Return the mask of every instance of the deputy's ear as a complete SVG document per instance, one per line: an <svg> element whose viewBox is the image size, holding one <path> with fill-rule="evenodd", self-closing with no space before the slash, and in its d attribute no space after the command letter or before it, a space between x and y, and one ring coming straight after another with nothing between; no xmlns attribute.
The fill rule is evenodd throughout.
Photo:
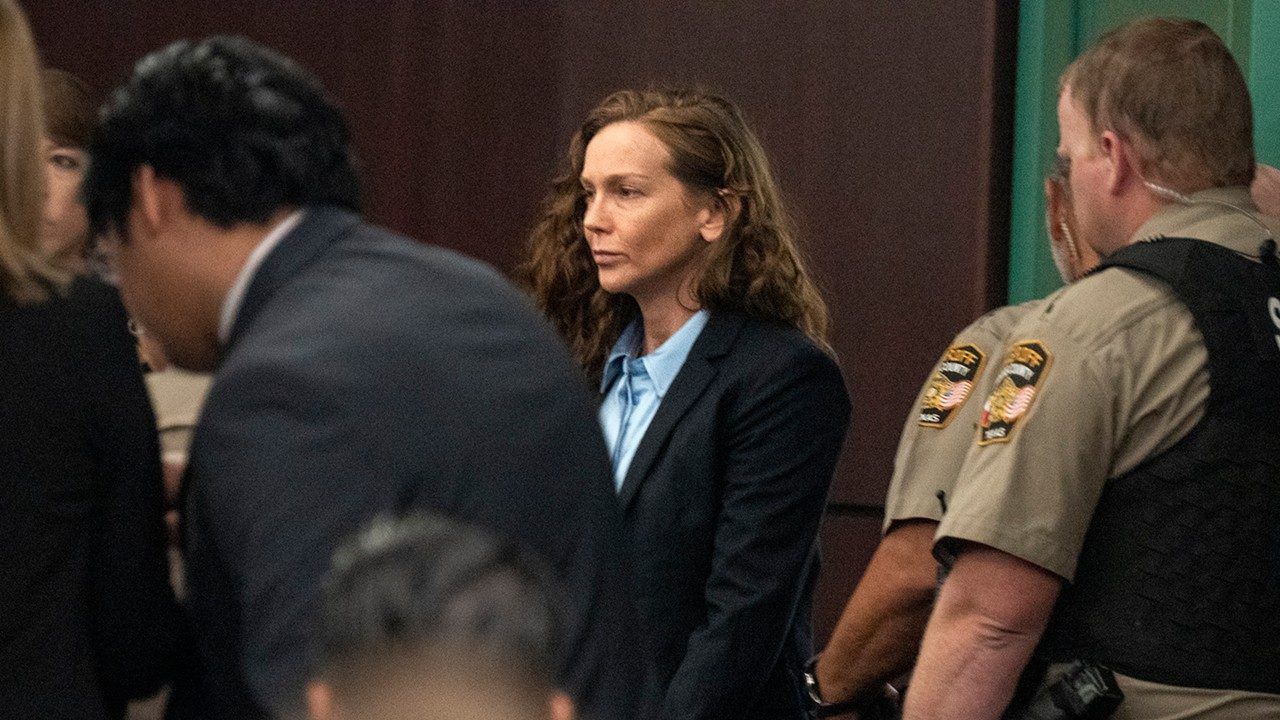
<svg viewBox="0 0 1280 720"><path fill-rule="evenodd" d="M1115 132L1108 130L1100 136L1099 147L1102 154L1107 158L1109 169L1106 181L1106 191L1113 195L1122 193L1130 182L1141 182L1142 174L1135 150L1130 142Z"/></svg>
<svg viewBox="0 0 1280 720"><path fill-rule="evenodd" d="M740 197L727 190L721 190L711 201L707 208L703 212L700 228L700 236L709 243L719 240L741 211L742 203Z"/></svg>

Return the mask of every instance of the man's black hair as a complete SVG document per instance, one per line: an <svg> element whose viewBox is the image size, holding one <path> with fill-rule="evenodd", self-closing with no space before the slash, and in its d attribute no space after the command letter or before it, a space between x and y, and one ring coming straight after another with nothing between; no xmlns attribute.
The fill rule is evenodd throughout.
<svg viewBox="0 0 1280 720"><path fill-rule="evenodd" d="M380 519L339 548L323 585L318 649L320 672L331 674L360 670L363 665L388 656L442 648L499 662L516 677L550 686L556 682L564 631L562 601L549 569L529 551L485 531L431 514L396 520Z"/></svg>
<svg viewBox="0 0 1280 720"><path fill-rule="evenodd" d="M90 142L90 166L81 188L94 233L125 229L132 196L132 175L141 166L151 166L158 176L176 182L184 192L190 211L224 228L243 222L266 222L280 207L328 204L359 211L359 183L345 121L317 81L294 62L246 38L219 36L197 42L178 41L140 60L128 82L115 90L103 108Z"/></svg>

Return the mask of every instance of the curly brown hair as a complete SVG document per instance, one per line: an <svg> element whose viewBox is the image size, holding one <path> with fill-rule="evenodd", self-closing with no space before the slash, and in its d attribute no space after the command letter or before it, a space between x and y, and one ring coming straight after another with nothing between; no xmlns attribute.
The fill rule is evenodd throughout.
<svg viewBox="0 0 1280 720"><path fill-rule="evenodd" d="M607 354L623 330L638 315L639 307L629 295L602 290L583 228L585 200L580 181L587 145L601 129L616 122L640 122L666 146L671 155L670 172L692 192L705 193L721 202L731 220L714 246L693 292L703 308L736 311L752 317L782 321L796 327L829 353L827 307L804 265L791 222L761 143L749 128L740 110L724 97L698 89L653 89L644 91L624 90L608 95L589 114L570 142L567 170L553 181L539 220L529 240L529 260L519 271L520 280L572 349L575 359L592 377L598 376Z"/></svg>

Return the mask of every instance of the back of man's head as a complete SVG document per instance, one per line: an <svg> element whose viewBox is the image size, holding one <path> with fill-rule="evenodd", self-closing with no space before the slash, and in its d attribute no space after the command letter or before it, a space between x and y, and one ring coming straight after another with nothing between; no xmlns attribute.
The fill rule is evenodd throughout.
<svg viewBox="0 0 1280 720"><path fill-rule="evenodd" d="M475 528L436 516L377 521L338 550L323 587L317 676L310 693L313 718L412 718L422 720L503 717L526 719L569 716L572 707L553 691L564 629L560 602L549 572L539 560L515 545Z"/></svg>
<svg viewBox="0 0 1280 720"><path fill-rule="evenodd" d="M1195 20L1143 17L1113 30L1073 62L1062 76L1061 84L1092 124L1095 134L1111 130L1133 142L1147 180L1187 193L1212 187L1247 186L1252 182L1255 169L1252 110L1246 82L1229 49L1211 28Z"/></svg>
<svg viewBox="0 0 1280 720"><path fill-rule="evenodd" d="M82 188L94 232L125 231L132 195L133 172L144 165L153 168L157 176L174 181L183 191L190 211L221 227L264 222L281 208L324 203L359 210L359 184L346 123L317 81L292 61L243 37L212 37L199 42L179 41L140 60L127 83L116 90L103 108L90 144L91 164Z"/></svg>

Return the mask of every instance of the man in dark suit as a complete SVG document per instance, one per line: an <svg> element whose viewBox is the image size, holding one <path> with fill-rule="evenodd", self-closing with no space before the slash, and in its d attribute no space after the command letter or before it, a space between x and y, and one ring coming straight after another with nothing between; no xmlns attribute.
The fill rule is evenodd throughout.
<svg viewBox="0 0 1280 720"><path fill-rule="evenodd" d="M242 38L213 38L199 43L179 42L144 59L107 105L91 146L93 161L84 189L94 226L112 237L122 290L132 311L185 369L217 371L193 441L186 486L185 546L195 655L191 671L175 692L174 713L182 717L281 717L301 711L320 579L339 540L375 515L427 508L495 530L536 550L556 569L571 611L561 680L587 718L629 718L637 707L642 675L635 659L625 557L603 444L583 384L559 343L517 292L486 266L363 223L358 214L358 189L344 121L316 82L290 61Z"/></svg>

